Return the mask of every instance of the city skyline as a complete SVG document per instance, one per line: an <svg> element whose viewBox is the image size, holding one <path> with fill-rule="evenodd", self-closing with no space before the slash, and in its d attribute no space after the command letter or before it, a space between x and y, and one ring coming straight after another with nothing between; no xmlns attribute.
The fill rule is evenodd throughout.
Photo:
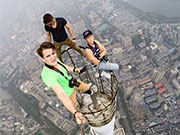
<svg viewBox="0 0 180 135"><path fill-rule="evenodd" d="M30 134L34 135L47 133L52 134L54 133L48 130L51 125L55 133L66 134L80 133L78 126L71 115L57 98L53 92L49 90L41 80L40 75L43 64L39 59L35 51L41 43L47 40L46 37L42 17L47 12L51 13L56 17L61 16L65 18L70 22L77 39L77 45L86 45L82 37L82 32L87 29L91 29L95 33L95 37L105 46L108 51L110 60L117 63L123 68L118 73L117 77L120 85L120 91L118 96L118 100L120 108L117 108L116 115L117 115L115 127L117 133L125 131L126 135L132 134L145 135L161 135L174 135L179 134L180 122L179 115L180 117L180 57L179 53L180 49L180 22L175 19L176 23L170 23L171 19L161 17L141 12L135 8L123 1L111 0L100 1L96 0L87 1L83 0L71 1L73 0L59 1L55 0L31 1L28 2L21 0L14 2L2 0L0 16L0 21L2 25L0 29L2 33L0 37L0 67L1 71L0 84L0 118L0 134L6 133L13 134ZM82 58L72 51L72 53L75 62L82 66L82 63L78 60Z"/></svg>

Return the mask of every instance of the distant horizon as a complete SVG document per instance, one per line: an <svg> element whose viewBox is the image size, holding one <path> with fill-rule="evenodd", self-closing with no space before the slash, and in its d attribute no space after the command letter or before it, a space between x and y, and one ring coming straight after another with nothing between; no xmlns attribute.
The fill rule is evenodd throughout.
<svg viewBox="0 0 180 135"><path fill-rule="evenodd" d="M168 17L180 17L180 0L158 0L160 1L154 0L145 0L147 1L143 0L124 0L124 2L126 2L137 8L146 12L155 12L161 15ZM168 8L168 12L167 10Z"/></svg>

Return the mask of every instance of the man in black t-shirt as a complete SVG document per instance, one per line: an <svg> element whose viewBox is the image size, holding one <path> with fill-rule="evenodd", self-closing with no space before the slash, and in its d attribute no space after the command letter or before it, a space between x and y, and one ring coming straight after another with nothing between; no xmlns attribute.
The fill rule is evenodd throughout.
<svg viewBox="0 0 180 135"><path fill-rule="evenodd" d="M58 58L62 61L61 53L61 49L62 45L67 45L72 48L79 52L83 57L84 55L84 54L82 50L77 46L76 45L76 39L73 31L70 25L65 19L61 17L57 18L55 18L50 14L48 13L43 16L43 23L45 24L45 28L48 40L48 42L52 43L51 42L51 35L52 35L54 43ZM65 28L67 29L72 38L72 40L70 39L69 38L66 32Z"/></svg>

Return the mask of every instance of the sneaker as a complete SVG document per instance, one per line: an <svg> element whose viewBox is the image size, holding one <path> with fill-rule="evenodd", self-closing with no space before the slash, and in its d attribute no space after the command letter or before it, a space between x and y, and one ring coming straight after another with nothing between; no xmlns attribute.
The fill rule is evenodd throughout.
<svg viewBox="0 0 180 135"><path fill-rule="evenodd" d="M93 89L92 91L91 89L91 94L89 95L93 95L94 93Z"/></svg>
<svg viewBox="0 0 180 135"><path fill-rule="evenodd" d="M96 79L97 78L99 77L99 73L97 71L95 74Z"/></svg>
<svg viewBox="0 0 180 135"><path fill-rule="evenodd" d="M93 95L95 93L93 91L89 89L90 90L85 91L84 94Z"/></svg>
<svg viewBox="0 0 180 135"><path fill-rule="evenodd" d="M93 87L92 83L90 83L88 84L90 88L89 89L91 92L90 96L91 95L95 94L94 93L94 91L90 89Z"/></svg>
<svg viewBox="0 0 180 135"><path fill-rule="evenodd" d="M109 79L111 78L111 74L109 72L103 71L102 70L101 75Z"/></svg>
<svg viewBox="0 0 180 135"><path fill-rule="evenodd" d="M89 89L83 93L81 94L85 95L83 94L93 95L94 93L91 89L92 85L93 87L92 83L87 84L89 85Z"/></svg>
<svg viewBox="0 0 180 135"><path fill-rule="evenodd" d="M88 84L91 89L92 84L93 83L90 83Z"/></svg>
<svg viewBox="0 0 180 135"><path fill-rule="evenodd" d="M99 92L98 91L97 86L96 85L92 85L91 87L91 91L93 91L93 93Z"/></svg>

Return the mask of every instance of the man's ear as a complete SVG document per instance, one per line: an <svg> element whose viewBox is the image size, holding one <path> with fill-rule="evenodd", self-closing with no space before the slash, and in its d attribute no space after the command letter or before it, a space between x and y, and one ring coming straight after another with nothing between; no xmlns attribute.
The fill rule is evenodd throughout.
<svg viewBox="0 0 180 135"><path fill-rule="evenodd" d="M40 60L44 62L45 62L44 58L40 56L39 55Z"/></svg>

